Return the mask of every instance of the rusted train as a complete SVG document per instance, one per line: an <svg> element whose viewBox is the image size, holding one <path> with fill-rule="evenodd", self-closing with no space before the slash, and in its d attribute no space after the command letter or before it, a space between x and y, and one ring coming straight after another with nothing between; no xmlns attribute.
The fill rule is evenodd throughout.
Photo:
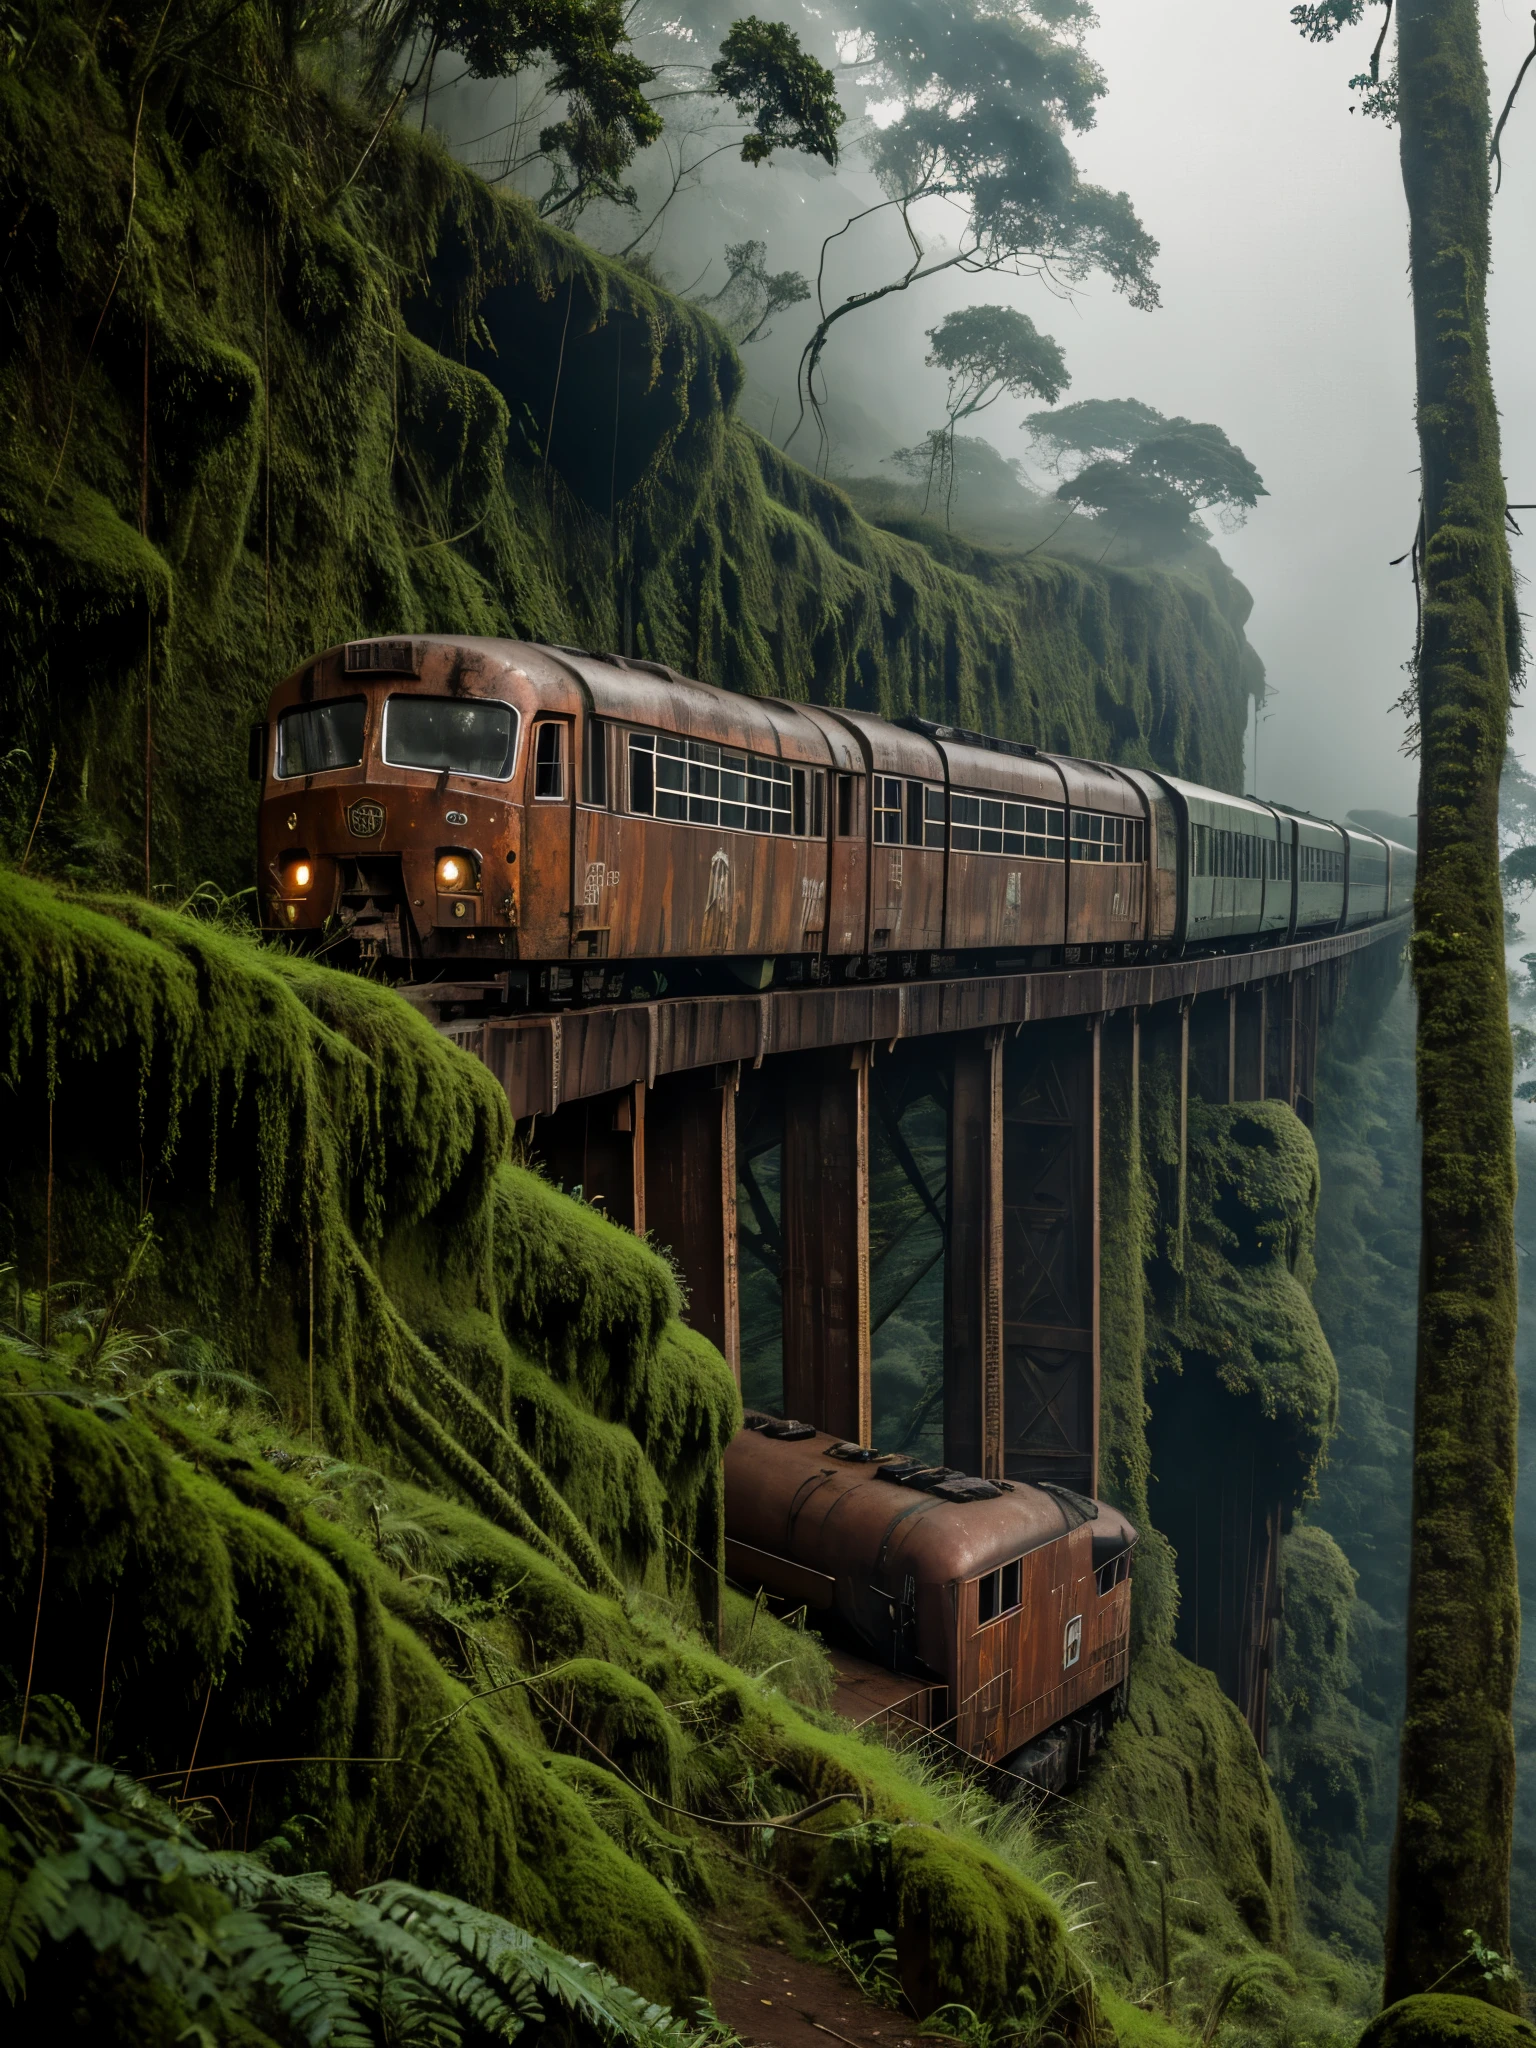
<svg viewBox="0 0 1536 2048"><path fill-rule="evenodd" d="M906 1679L902 1718L940 1733L970 1754L1053 1789L1068 1784L1125 1702L1129 1664L1130 1572L1137 1531L1118 1510L1061 1488L982 1479L844 1442L799 1423L752 1413L726 1452L727 1568L733 1578L807 1608L819 1624Z"/></svg>
<svg viewBox="0 0 1536 2048"><path fill-rule="evenodd" d="M251 775L261 781L258 886L264 925L297 935L326 931L399 973L499 982L502 1000L534 1007L644 997L719 984L755 987L1161 959L1192 951L1244 949L1381 921L1410 907L1414 854L1369 832L1139 770L1068 758L947 726L724 692L648 662L530 643L418 636L357 641L320 654L278 685L250 744Z"/></svg>

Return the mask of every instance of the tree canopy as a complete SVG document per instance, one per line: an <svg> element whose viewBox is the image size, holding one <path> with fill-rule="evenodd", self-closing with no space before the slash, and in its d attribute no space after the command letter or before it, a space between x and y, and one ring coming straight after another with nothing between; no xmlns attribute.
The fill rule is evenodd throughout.
<svg viewBox="0 0 1536 2048"><path fill-rule="evenodd" d="M741 144L741 161L753 165L762 164L780 147L820 157L831 167L838 161L838 132L844 120L832 73L801 46L798 36L784 24L750 16L733 25L722 42L720 58L709 68L715 94L731 103L752 126Z"/></svg>
<svg viewBox="0 0 1536 2048"><path fill-rule="evenodd" d="M955 479L955 435L959 423L990 407L1005 395L1030 395L1054 400L1070 381L1062 350L1052 337L1042 334L1027 316L1012 308L993 304L956 309L928 332L927 366L943 369L949 377L945 425L927 436L925 506L936 486L944 490L947 522L952 514ZM897 456L905 467L916 451L903 449Z"/></svg>
<svg viewBox="0 0 1536 2048"><path fill-rule="evenodd" d="M1147 554L1177 552L1203 529L1198 514L1216 508L1226 526L1237 525L1267 492L1257 468L1217 425L1180 418L1168 419L1137 400L1081 401L1056 413L1035 413L1025 421L1038 445L1054 451L1054 467L1073 452L1091 457L1055 493L1061 501L1105 519Z"/></svg>
<svg viewBox="0 0 1536 2048"><path fill-rule="evenodd" d="M818 284L818 320L800 364L802 407L818 407L818 376L828 337L841 319L948 270L1044 275L1065 288L1099 269L1140 309L1159 303L1151 268L1158 246L1138 219L1128 197L1082 181L1066 137L1090 129L1107 82L1081 41L1092 12L1081 0L962 0L936 10L917 0L869 0L858 8L859 43L855 61L867 94L899 105L897 118L872 129L863 144L884 197L855 214L824 241ZM888 211L896 211L912 257L899 273L873 285L829 296L828 269L834 244L856 225ZM948 200L964 221L956 237L929 245L915 216L923 201Z"/></svg>

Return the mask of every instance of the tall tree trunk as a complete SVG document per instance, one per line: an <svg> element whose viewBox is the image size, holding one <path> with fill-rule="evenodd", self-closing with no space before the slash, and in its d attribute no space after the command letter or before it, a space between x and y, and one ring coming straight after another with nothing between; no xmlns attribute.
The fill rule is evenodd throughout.
<svg viewBox="0 0 1536 2048"><path fill-rule="evenodd" d="M1518 634L1486 328L1489 239L1489 107L1476 0L1398 0L1401 160L1409 213L1423 499L1423 621L1417 682L1422 748L1413 972L1418 998L1418 1098L1423 1141L1422 1262L1416 1398L1406 1706L1388 1919L1386 2002L1433 1986L1515 2006L1517 1987L1466 1962L1470 1933L1507 1956L1514 1754L1511 1716L1519 1629L1513 1530L1516 1442L1512 1083L1497 835L1498 792Z"/></svg>

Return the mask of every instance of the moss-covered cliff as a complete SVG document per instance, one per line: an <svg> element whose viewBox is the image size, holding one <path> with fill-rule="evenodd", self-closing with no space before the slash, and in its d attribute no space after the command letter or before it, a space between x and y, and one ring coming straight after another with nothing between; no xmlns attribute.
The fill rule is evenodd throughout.
<svg viewBox="0 0 1536 2048"><path fill-rule="evenodd" d="M260 11L132 0L108 16L83 1L46 10L23 56L0 69L0 184L12 223L0 333L0 570L9 598L0 615L0 747L9 780L7 829L18 851L58 748L39 849L52 867L115 881L142 880L147 826L153 880L169 887L245 881L251 830L242 735L274 679L315 647L370 630L461 630L630 647L732 688L960 719L1081 753L1156 762L1217 784L1236 785L1255 660L1241 635L1247 597L1200 578L929 546L865 523L840 491L798 468L731 416L742 372L726 336L700 312L562 235L451 162L436 144L338 96Z"/></svg>

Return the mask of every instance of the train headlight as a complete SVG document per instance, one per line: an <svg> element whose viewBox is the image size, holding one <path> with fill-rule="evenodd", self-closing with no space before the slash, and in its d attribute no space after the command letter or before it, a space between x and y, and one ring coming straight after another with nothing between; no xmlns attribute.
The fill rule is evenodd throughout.
<svg viewBox="0 0 1536 2048"><path fill-rule="evenodd" d="M297 862L291 870L291 880L294 887L303 891L309 887L312 877L312 872L310 866L307 862Z"/></svg>
<svg viewBox="0 0 1536 2048"><path fill-rule="evenodd" d="M460 850L450 850L439 853L436 864L436 885L440 892L450 893L473 891L477 886L477 865L473 856Z"/></svg>
<svg viewBox="0 0 1536 2048"><path fill-rule="evenodd" d="M279 864L279 871L284 892L288 894L305 894L311 889L315 878L314 863L304 850L294 850L283 856Z"/></svg>

